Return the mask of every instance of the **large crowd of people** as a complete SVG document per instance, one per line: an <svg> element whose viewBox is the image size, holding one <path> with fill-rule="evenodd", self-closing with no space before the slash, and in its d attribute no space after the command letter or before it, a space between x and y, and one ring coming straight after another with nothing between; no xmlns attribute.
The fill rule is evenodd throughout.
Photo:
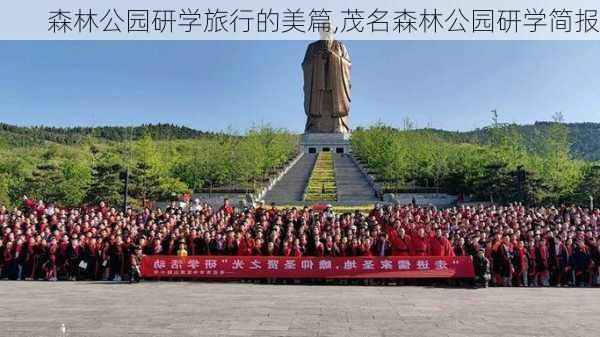
<svg viewBox="0 0 600 337"><path fill-rule="evenodd" d="M0 278L18 280L124 280L129 278L131 265L136 263L137 252L147 255L180 255L345 256L448 256L471 255L479 262L489 263L491 285L499 286L598 286L600 255L598 243L600 211L571 206L549 207L527 207L517 204L502 206L459 206L442 209L413 205L396 205L376 206L369 212L336 213L329 207L318 208L304 207L279 209L275 205L237 208L227 200L218 208L196 200L186 205L173 204L164 209L151 209L119 211L102 203L77 209L68 209L25 198L22 207L10 209L0 205Z"/></svg>

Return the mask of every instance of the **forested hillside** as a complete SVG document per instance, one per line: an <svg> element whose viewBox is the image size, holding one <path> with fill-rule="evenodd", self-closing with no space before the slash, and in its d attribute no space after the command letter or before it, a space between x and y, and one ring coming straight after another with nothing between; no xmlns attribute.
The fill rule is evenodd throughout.
<svg viewBox="0 0 600 337"><path fill-rule="evenodd" d="M600 201L600 166L594 161L578 159L588 154L586 148L598 151L594 137L586 138L571 134L574 128L578 133L585 129L588 135L595 134L589 128L560 123L538 123L532 126L521 126L506 124L497 124L488 128L467 133L460 133L435 130L401 130L381 125L353 131L352 148L354 153L371 171L388 192L402 191L408 189L433 189L472 197L476 200L488 200L503 202L520 201L530 204L555 204L559 202L574 202L584 205L589 204L590 196ZM579 144L573 145L572 140L579 140ZM575 149L583 151L578 154Z"/></svg>
<svg viewBox="0 0 600 337"><path fill-rule="evenodd" d="M169 198L172 194L206 189L223 188L251 191L265 184L269 177L293 157L297 150L297 136L287 131L267 127L253 129L242 135L206 132L168 124L146 125L134 127L57 128L51 127L22 127L0 124L0 204L15 205L24 194L73 206L86 202L108 201L112 204L119 202L123 191L124 173L129 169L131 181L130 192L132 199L138 201ZM353 151L391 191L413 186L441 189L452 193L470 195L476 199L502 201L520 200L528 203L585 202L592 196L600 201L600 167L594 162L600 158L600 124L592 123L569 124L554 122L539 122L532 125L499 124L467 132L454 132L428 129L401 130L382 125L355 129L352 138Z"/></svg>
<svg viewBox="0 0 600 337"><path fill-rule="evenodd" d="M9 144L15 146L27 146L49 142L53 142L66 145L79 143L86 138L92 137L100 141L124 141L130 139L137 140L147 134L154 140L175 140L190 139L202 137L216 137L219 133L208 132L171 124L151 124L132 127L120 127L116 126L60 128L52 127L21 127L0 123L0 143ZM600 123L561 123L568 129L568 140L572 156L577 159L592 160L600 160ZM544 139L554 123L550 122L537 122L530 125L509 125L517 130L521 136L524 146L531 152L543 152ZM449 141L460 143L485 144L492 144L490 127L464 132L456 132L432 129L422 129L422 131L432 132Z"/></svg>
<svg viewBox="0 0 600 337"><path fill-rule="evenodd" d="M199 131L187 127L168 124L152 124L130 127L115 126L63 128L38 126L34 127L21 127L0 123L0 141L18 146L26 146L51 142L68 145L77 143L88 137L92 137L98 140L113 141L137 140L146 135L150 136L154 140L167 140L188 139L215 136L215 133Z"/></svg>
<svg viewBox="0 0 600 337"><path fill-rule="evenodd" d="M252 192L264 185L273 174L290 160L296 153L297 137L287 131L265 127L252 129L243 135L215 134L169 125L151 125L129 128L119 127L91 128L24 128L2 125L0 130L0 205L15 205L23 195L72 206L87 202L107 201L112 205L118 205L123 195L126 172L129 171L129 195L134 204L141 205L146 200L164 200L185 192L220 189Z"/></svg>
<svg viewBox="0 0 600 337"><path fill-rule="evenodd" d="M568 142L570 146L571 153L574 158L586 160L600 160L600 123L560 123L566 127L568 134ZM529 125L516 125L512 124L508 125L518 131L525 147L531 152L538 153L543 151L544 141L548 134L552 129L555 122L536 122L535 124ZM424 130L438 134L439 136L448 140L460 143L485 144L492 144L491 127L488 127L466 132L455 132L440 130Z"/></svg>

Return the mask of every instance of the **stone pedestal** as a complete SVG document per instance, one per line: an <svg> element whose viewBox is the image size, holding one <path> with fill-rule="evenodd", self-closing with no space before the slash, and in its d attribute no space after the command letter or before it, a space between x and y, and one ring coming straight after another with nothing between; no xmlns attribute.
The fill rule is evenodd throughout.
<svg viewBox="0 0 600 337"><path fill-rule="evenodd" d="M301 136L300 147L303 152L310 153L326 152L329 151L335 153L350 153L351 149L349 139L351 134L347 133L306 133Z"/></svg>

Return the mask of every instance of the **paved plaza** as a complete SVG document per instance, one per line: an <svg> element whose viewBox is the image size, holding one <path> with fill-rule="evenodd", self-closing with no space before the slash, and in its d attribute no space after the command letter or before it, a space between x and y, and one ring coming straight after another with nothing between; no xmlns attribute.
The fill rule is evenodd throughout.
<svg viewBox="0 0 600 337"><path fill-rule="evenodd" d="M2 281L0 285L0 335L5 336L61 336L59 328L63 322L67 329L66 336L101 336L105 337L138 336L476 336L597 336L600 330L600 289L535 288L498 288L480 289L417 287L274 285L231 283L171 282L147 282L133 285L91 282L14 282Z"/></svg>

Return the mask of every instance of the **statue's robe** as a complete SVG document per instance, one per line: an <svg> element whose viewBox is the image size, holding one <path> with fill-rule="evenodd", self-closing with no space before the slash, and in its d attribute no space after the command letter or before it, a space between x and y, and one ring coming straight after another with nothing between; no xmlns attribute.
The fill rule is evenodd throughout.
<svg viewBox="0 0 600 337"><path fill-rule="evenodd" d="M305 129L305 133L346 133L350 131L348 125L348 113L350 109L350 93L351 89L350 76L351 62L346 48L341 42L334 40L320 40L310 44L307 49L304 60L302 64L304 76L304 102L307 121Z"/></svg>

